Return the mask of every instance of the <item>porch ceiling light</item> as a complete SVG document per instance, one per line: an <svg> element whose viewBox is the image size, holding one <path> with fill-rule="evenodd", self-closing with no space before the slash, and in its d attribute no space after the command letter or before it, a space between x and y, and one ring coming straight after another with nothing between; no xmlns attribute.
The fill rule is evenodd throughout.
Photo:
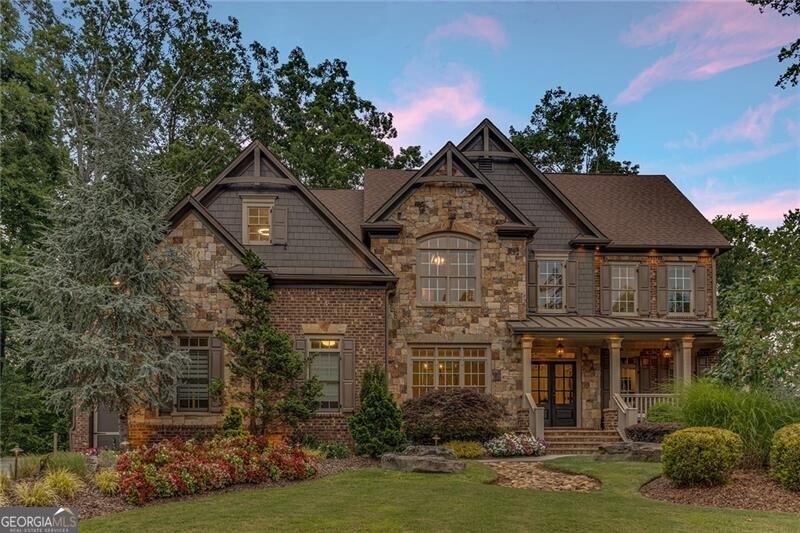
<svg viewBox="0 0 800 533"><path fill-rule="evenodd" d="M669 343L666 343L663 349L662 350L663 357L668 359L672 357L672 351Z"/></svg>
<svg viewBox="0 0 800 533"><path fill-rule="evenodd" d="M563 356L565 352L563 344L559 342L556 347L556 352L555 352L558 357L563 357Z"/></svg>

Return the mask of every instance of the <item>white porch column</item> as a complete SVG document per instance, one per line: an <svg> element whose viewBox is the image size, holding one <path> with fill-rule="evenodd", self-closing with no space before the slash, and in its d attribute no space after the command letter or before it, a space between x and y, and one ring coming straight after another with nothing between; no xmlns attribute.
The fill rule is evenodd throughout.
<svg viewBox="0 0 800 533"><path fill-rule="evenodd" d="M691 383L692 377L692 362L691 360L694 337L690 336L681 338L681 350L680 357L681 361L678 378L679 382L687 385Z"/></svg>
<svg viewBox="0 0 800 533"><path fill-rule="evenodd" d="M522 363L523 366L522 371L522 377L523 381L522 388L523 392L522 399L522 406L527 409L526 395L531 392L531 372L532 346L534 337L528 336L523 336L521 339L523 356Z"/></svg>
<svg viewBox="0 0 800 533"><path fill-rule="evenodd" d="M609 337L609 366L610 372L609 385L609 389L611 397L615 394L620 394L621 376L621 349L622 337Z"/></svg>

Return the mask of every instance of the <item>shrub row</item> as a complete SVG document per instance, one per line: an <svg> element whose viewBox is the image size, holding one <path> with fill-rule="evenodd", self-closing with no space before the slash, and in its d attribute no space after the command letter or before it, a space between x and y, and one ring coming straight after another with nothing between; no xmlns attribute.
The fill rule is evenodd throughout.
<svg viewBox="0 0 800 533"><path fill-rule="evenodd" d="M741 464L743 456L743 441L737 434L725 429L710 427L691 427L674 432L664 439L662 449L662 463L665 475L676 485L681 487L698 485L709 486L724 484L728 479L733 469Z"/></svg>
<svg viewBox="0 0 800 533"><path fill-rule="evenodd" d="M124 453L118 458L117 469L120 475L119 491L126 501L136 504L142 504L153 499L204 492L239 483L257 483L269 480L307 478L316 472L312 458L298 447L271 443L264 437L242 437L213 439L202 443L175 439Z"/></svg>
<svg viewBox="0 0 800 533"><path fill-rule="evenodd" d="M420 397L406 401L403 405L403 417L406 436L415 443L431 444L436 436L443 442L458 440L483 442L500 435L502 431L499 425L505 414L502 404L491 396L469 389L441 389L428 392Z"/></svg>
<svg viewBox="0 0 800 533"><path fill-rule="evenodd" d="M546 454L546 445L544 439L538 439L528 434L521 434L507 433L485 442L484 445L489 454L495 457L524 456L541 456Z"/></svg>
<svg viewBox="0 0 800 533"><path fill-rule="evenodd" d="M770 458L770 475L783 486L789 490L800 491L800 422L784 427L776 432L772 444Z"/></svg>

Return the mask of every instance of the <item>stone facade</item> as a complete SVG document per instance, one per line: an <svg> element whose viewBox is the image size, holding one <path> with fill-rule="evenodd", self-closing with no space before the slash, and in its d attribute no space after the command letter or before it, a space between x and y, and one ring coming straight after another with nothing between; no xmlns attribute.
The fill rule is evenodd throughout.
<svg viewBox="0 0 800 533"><path fill-rule="evenodd" d="M472 185L435 183L421 186L398 207L392 218L404 226L395 238L373 238L372 250L398 278L397 286L390 301L389 336L390 342L388 354L390 390L400 402L410 397L409 362L413 344L469 343L489 346L491 375L490 392L504 403L510 415L509 424L517 425L522 405L522 353L520 345L510 335L505 321L522 319L525 315L525 263L527 243L523 240L505 240L498 237L495 227L508 221L492 202ZM480 301L470 306L421 305L417 300L417 241L422 237L439 232L461 233L480 241Z"/></svg>
<svg viewBox="0 0 800 533"><path fill-rule="evenodd" d="M580 362L581 390L580 405L578 414L581 427L587 429L600 429L602 417L601 392L601 366L599 348L587 348L582 350Z"/></svg>

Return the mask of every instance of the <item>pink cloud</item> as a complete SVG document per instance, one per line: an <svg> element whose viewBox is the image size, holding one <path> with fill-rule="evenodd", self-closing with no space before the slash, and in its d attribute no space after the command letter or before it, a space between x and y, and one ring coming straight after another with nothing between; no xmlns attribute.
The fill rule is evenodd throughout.
<svg viewBox="0 0 800 533"><path fill-rule="evenodd" d="M711 173L730 168L748 164L763 160L785 152L789 150L797 148L799 144L797 140L795 140L768 146L740 151L725 153L702 162L681 165L680 170L681 174L685 176L692 176Z"/></svg>
<svg viewBox="0 0 800 533"><path fill-rule="evenodd" d="M769 100L754 108L750 107L735 122L717 129L708 138L709 143L720 141L748 141L758 144L764 143L772 131L775 117L778 113L800 100L800 95L795 95L783 98L773 95Z"/></svg>
<svg viewBox="0 0 800 533"><path fill-rule="evenodd" d="M506 47L509 42L508 36L499 21L493 18L471 14L466 14L453 21L435 28L426 38L426 43L430 44L439 40L453 38L470 38L488 43L496 52Z"/></svg>
<svg viewBox="0 0 800 533"><path fill-rule="evenodd" d="M638 74L617 97L617 102L623 104L638 101L659 85L675 80L695 80L708 78L730 69L749 64L775 55L777 49L798 37L798 23L790 17L782 17L772 9L761 14L756 7L742 1L738 2L689 2L670 7L634 25L622 38L623 42L634 47L674 44L672 52L661 58Z"/></svg>
<svg viewBox="0 0 800 533"><path fill-rule="evenodd" d="M718 215L724 216L729 214L735 216L746 213L752 223L773 227L777 227L783 221L783 215L792 209L800 208L800 189L788 189L775 192L762 199L739 201L723 198L721 202L714 198L695 198L702 213L710 219Z"/></svg>
<svg viewBox="0 0 800 533"><path fill-rule="evenodd" d="M394 118L393 123L398 132L398 137L390 143L395 148L409 144L425 144L426 140L436 142L433 137L439 137L443 132L470 126L487 114L487 106L481 94L480 84L477 78L464 70L452 81L440 81L428 86L406 85L398 92L397 103L385 105L386 109L392 113ZM436 151L440 146L435 146Z"/></svg>

